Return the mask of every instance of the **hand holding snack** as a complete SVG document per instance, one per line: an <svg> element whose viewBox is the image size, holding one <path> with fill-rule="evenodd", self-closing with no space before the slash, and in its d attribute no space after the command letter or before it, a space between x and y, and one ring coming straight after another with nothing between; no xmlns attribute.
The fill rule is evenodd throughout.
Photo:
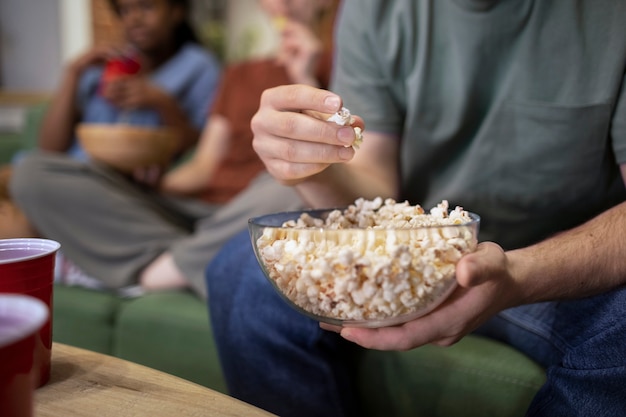
<svg viewBox="0 0 626 417"><path fill-rule="evenodd" d="M113 104L118 107L127 110L150 107L157 108L159 104L162 100L166 100L166 93L154 84L146 77L141 75L134 76L118 77L108 81L102 88L102 95Z"/></svg>
<svg viewBox="0 0 626 417"><path fill-rule="evenodd" d="M111 61L119 59L121 55L121 48L111 45L98 45L88 50L80 55L70 62L67 68L69 74L74 77L78 78L88 67L96 65L104 65Z"/></svg>
<svg viewBox="0 0 626 417"><path fill-rule="evenodd" d="M315 72L324 49L323 45L310 26L300 22L283 17L277 17L273 22L280 34L280 43L276 61L284 66L292 82L298 84L303 84L319 86Z"/></svg>
<svg viewBox="0 0 626 417"><path fill-rule="evenodd" d="M490 242L483 242L478 245L477 250L462 257L457 264L456 273L459 286L452 295L431 313L399 326L374 329L352 328L341 328L323 325L326 329L340 332L343 337L366 348L382 350L407 350L428 344L447 346L454 344L467 334L474 330L499 311L519 304L520 293L518 285L512 277L510 261L500 246Z"/></svg>
<svg viewBox="0 0 626 417"><path fill-rule="evenodd" d="M323 171L332 164L347 162L353 158L355 151L352 146L357 138L354 128L364 129L363 120L353 115L353 126L344 126L327 121L342 108L342 99L330 91L303 85L286 85L267 90L263 94L259 109L253 118L251 124L254 135L253 145L255 150L265 164L269 172L279 181L285 184L294 184Z"/></svg>
<svg viewBox="0 0 626 417"><path fill-rule="evenodd" d="M347 108L342 107L339 111L332 115L328 120L334 122L339 125L344 126L346 125L351 126L355 123L355 119ZM354 127L355 136L355 140L352 144L352 146L355 150L359 148L363 141L362 129L359 126Z"/></svg>

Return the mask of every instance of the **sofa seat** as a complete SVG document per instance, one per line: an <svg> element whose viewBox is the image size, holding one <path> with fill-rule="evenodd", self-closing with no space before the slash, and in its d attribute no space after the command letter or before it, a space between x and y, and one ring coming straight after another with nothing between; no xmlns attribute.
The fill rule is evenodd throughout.
<svg viewBox="0 0 626 417"><path fill-rule="evenodd" d="M175 375L222 392L226 391L215 346L212 339L208 312L203 302L191 293L180 291L157 293L135 298L122 298L110 293L55 283L53 305L53 340L59 342L119 357Z"/></svg>
<svg viewBox="0 0 626 417"><path fill-rule="evenodd" d="M428 346L406 352L365 351L358 375L360 393L368 416L410 416L449 417L453 416L476 417L494 416L505 417L523 416L527 406L545 379L544 370L522 354L503 344L476 336L468 336L454 346L447 348ZM54 290L53 337L56 341L105 353L158 369L225 393L226 387L223 379L215 345L212 338L208 311L203 301L188 292L171 291L146 295L138 298L124 299L108 293L57 284Z"/></svg>
<svg viewBox="0 0 626 417"><path fill-rule="evenodd" d="M545 373L542 367L508 345L482 337L470 335L448 348L429 345L406 352L391 352L367 351L360 367L361 395L366 409L371 416L443 416L453 417L482 416L523 416L531 400L545 380Z"/></svg>

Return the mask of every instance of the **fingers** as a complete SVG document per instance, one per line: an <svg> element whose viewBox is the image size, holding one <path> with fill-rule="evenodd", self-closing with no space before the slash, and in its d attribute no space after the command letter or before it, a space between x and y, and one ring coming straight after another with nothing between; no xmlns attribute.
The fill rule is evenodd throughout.
<svg viewBox="0 0 626 417"><path fill-rule="evenodd" d="M298 111L305 109L331 114L336 112L341 108L342 102L339 96L329 91L308 86L300 85L286 85L266 90L261 97L261 107L268 106L277 110L286 111Z"/></svg>
<svg viewBox="0 0 626 417"><path fill-rule="evenodd" d="M345 327L341 331L341 336L368 349L405 351L428 344L435 344L441 346L449 346L457 342L468 333L473 330L483 321L482 306L483 297L463 288L457 288L441 305L431 312L421 317L398 326L373 329Z"/></svg>
<svg viewBox="0 0 626 417"><path fill-rule="evenodd" d="M330 331L337 333L340 333L342 328L341 326L333 325L326 323L320 322L320 327L325 330Z"/></svg>
<svg viewBox="0 0 626 417"><path fill-rule="evenodd" d="M353 142L355 138L354 128L347 126L341 126L313 117L308 114L289 112L277 112L268 117L264 117L264 114L259 114L253 118L251 125L254 132L264 138L266 134L281 138L288 138L294 140L315 143L343 146L350 146ZM305 160L295 161L298 162L311 162Z"/></svg>
<svg viewBox="0 0 626 417"><path fill-rule="evenodd" d="M477 246L476 251L466 255L460 259L456 267L456 275L458 283L463 287L472 287L477 286L491 279L501 279L506 272L506 258L503 249L497 244L490 242L483 242Z"/></svg>
<svg viewBox="0 0 626 417"><path fill-rule="evenodd" d="M399 326L375 329L347 328L341 329L341 336L366 348L382 350L407 350L427 344L433 344L441 346L450 346L475 329L486 320L502 309L517 305L519 297L510 283L511 279L509 274L506 255L500 246L491 242L480 243L475 252L465 255L457 264L456 275L459 286L443 303L430 313Z"/></svg>
<svg viewBox="0 0 626 417"><path fill-rule="evenodd" d="M286 85L266 90L262 96L260 108L251 120L251 126L254 133L253 148L262 160L271 174L279 181L286 184L292 184L321 172L332 164L350 161L354 156L354 150L350 147L357 137L352 126L342 126L327 121L330 115L338 111L342 104L340 97L329 91L303 85ZM356 123L362 125L363 121L357 118Z"/></svg>
<svg viewBox="0 0 626 417"><path fill-rule="evenodd" d="M322 171L332 163L336 163L349 161L354 156L355 150L350 147L326 145L317 143L310 143L270 138L263 142L254 141L253 145L255 150L261 157L270 173L278 180L285 184L289 184L295 181L309 177Z"/></svg>
<svg viewBox="0 0 626 417"><path fill-rule="evenodd" d="M350 328L348 327L341 329L340 335L344 338L368 349L385 350L406 351L427 344L443 340L443 336L433 336L432 331L429 331L427 323L420 321L413 321L400 326L371 329L367 328Z"/></svg>
<svg viewBox="0 0 626 417"><path fill-rule="evenodd" d="M152 187L156 185L159 181L161 177L163 171L160 166L152 166L148 167L144 167L138 168L133 171L133 177L135 181Z"/></svg>
<svg viewBox="0 0 626 417"><path fill-rule="evenodd" d="M151 89L149 84L142 77L136 76L119 76L108 81L104 84L103 91L103 96L117 106L122 108L129 109L143 107L151 105L151 98L155 93L155 89Z"/></svg>

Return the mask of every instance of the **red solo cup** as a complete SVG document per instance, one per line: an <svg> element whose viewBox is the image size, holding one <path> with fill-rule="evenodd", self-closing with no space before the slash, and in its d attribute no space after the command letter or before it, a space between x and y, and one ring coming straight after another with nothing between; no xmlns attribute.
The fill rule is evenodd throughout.
<svg viewBox="0 0 626 417"><path fill-rule="evenodd" d="M13 293L29 295L39 299L48 307L49 313L46 322L39 331L36 340L34 373L38 374L34 379L36 388L42 386L49 380L52 343L52 315L54 270L56 253L60 247L59 243L52 240L33 238L17 238L15 239L0 239L0 293Z"/></svg>
<svg viewBox="0 0 626 417"><path fill-rule="evenodd" d="M49 310L45 303L31 296L18 294L0 294L0 417L31 417L33 413L33 395L35 387L34 380L36 373L35 353L39 331L45 324L49 317Z"/></svg>
<svg viewBox="0 0 626 417"><path fill-rule="evenodd" d="M118 78L137 74L141 69L141 63L131 55L120 55L120 56L107 60L103 72L100 82L99 90L100 94L105 85L110 81Z"/></svg>

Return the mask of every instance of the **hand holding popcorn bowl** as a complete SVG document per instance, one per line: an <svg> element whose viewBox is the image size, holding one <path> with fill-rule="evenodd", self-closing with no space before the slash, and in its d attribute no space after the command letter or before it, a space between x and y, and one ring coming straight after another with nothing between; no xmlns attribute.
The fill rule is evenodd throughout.
<svg viewBox="0 0 626 417"><path fill-rule="evenodd" d="M434 309L449 296L456 286L455 268L459 259L476 248L480 217L458 207L450 211L445 200L427 214L421 207L378 198L370 201L360 199L344 210L332 209L277 213L249 219L249 229L256 256L266 276L275 288L292 307L316 320L334 325L360 327L381 327L397 325L426 314Z"/></svg>

